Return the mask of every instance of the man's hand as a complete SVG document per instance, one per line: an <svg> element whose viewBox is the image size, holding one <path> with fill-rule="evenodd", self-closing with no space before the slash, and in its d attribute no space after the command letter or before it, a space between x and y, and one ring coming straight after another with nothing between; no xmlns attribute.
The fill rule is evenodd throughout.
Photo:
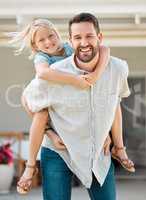
<svg viewBox="0 0 146 200"><path fill-rule="evenodd" d="M63 142L61 138L51 129L50 128L47 132L47 135L51 140L54 146L57 150L66 150L66 147Z"/></svg>
<svg viewBox="0 0 146 200"><path fill-rule="evenodd" d="M104 155L107 156L110 154L110 149L111 141L111 137L108 135L104 143L103 149L104 151Z"/></svg>

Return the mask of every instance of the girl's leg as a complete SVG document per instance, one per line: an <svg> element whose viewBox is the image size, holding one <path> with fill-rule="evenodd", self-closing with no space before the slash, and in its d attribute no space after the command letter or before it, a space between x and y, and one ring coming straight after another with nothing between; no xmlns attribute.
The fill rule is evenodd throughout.
<svg viewBox="0 0 146 200"><path fill-rule="evenodd" d="M37 155L41 145L43 139L44 133L44 132L48 118L48 114L47 110L44 110L34 114L33 119L30 130L29 141L29 153L26 167L24 172L18 183L17 191L20 193L27 193L29 190L32 183L32 178L36 169L36 161Z"/></svg>
<svg viewBox="0 0 146 200"><path fill-rule="evenodd" d="M112 127L111 131L112 133L112 138L114 145L118 147L122 147L124 146L123 142L122 123L122 118L121 107L120 104L117 108L114 121ZM125 155L127 158L127 156L126 152L122 152L124 153L124 157Z"/></svg>
<svg viewBox="0 0 146 200"><path fill-rule="evenodd" d="M27 163L31 165L33 165L35 164L37 155L39 150L42 143L42 142L44 135L44 130L45 130L48 119L48 111L46 110L42 110L42 111L35 113L33 117L32 123L30 128L29 143L29 155Z"/></svg>
<svg viewBox="0 0 146 200"><path fill-rule="evenodd" d="M131 172L133 172L135 171L133 162L129 159L128 160L128 156L127 154L123 143L122 126L122 116L121 107L120 104L117 108L114 121L112 127L111 131L112 133L112 138L114 146L113 145L112 152L112 157L119 161L124 168Z"/></svg>
<svg viewBox="0 0 146 200"><path fill-rule="evenodd" d="M33 117L34 113L31 112L28 107L25 97L22 95L21 99L21 103L23 107L27 113L30 117Z"/></svg>
<svg viewBox="0 0 146 200"><path fill-rule="evenodd" d="M112 162L111 165L111 166L108 173L104 183L101 187L100 185L94 175L93 174L93 179L92 184L90 189L88 189L88 192L91 200L116 200L116 195L115 182L114 167Z"/></svg>
<svg viewBox="0 0 146 200"><path fill-rule="evenodd" d="M53 151L48 148L42 147L41 152L41 161L42 179L43 199L44 200L71 200L71 189L72 173L64 161L60 156L59 154Z"/></svg>

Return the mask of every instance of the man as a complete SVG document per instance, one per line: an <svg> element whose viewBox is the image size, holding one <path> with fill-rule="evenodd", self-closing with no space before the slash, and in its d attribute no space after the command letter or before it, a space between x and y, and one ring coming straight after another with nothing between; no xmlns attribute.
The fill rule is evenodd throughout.
<svg viewBox="0 0 146 200"><path fill-rule="evenodd" d="M58 133L66 147L66 150L56 150L54 143L54 139L49 139L46 135L44 138L41 154L41 162L43 182L43 194L44 200L71 200L71 182L72 174L75 173L88 190L91 200L115 200L115 182L113 165L111 161L111 156L104 154L103 149L104 143L112 126L117 106L121 98L129 92L127 84L127 78L128 70L125 62L117 58L111 57L106 69L99 80L88 90L80 90L68 85L64 85L50 84L47 88L44 84L44 94L41 95L45 97L47 92L47 98L52 128ZM88 13L82 13L75 16L69 23L69 28L70 40L75 52L72 56L50 66L55 69L76 74L84 74L93 71L99 59L99 45L102 41L102 37L96 17Z"/></svg>

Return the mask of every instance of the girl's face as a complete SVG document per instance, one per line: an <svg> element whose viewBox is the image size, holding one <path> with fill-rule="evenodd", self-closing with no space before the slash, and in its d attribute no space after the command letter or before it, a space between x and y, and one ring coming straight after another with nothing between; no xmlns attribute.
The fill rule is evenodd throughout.
<svg viewBox="0 0 146 200"><path fill-rule="evenodd" d="M39 27L39 28L36 32L34 36L34 49L37 51L41 51L50 55L53 55L59 51L61 44L61 42L58 36L55 32L55 31L52 30L47 27Z"/></svg>

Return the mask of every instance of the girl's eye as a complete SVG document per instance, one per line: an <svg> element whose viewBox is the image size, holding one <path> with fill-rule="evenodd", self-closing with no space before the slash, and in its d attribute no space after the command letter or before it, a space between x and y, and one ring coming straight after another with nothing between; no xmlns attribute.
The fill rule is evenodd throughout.
<svg viewBox="0 0 146 200"><path fill-rule="evenodd" d="M38 41L40 42L44 41L44 38L42 38Z"/></svg>
<svg viewBox="0 0 146 200"><path fill-rule="evenodd" d="M47 37L50 38L51 38L55 35L51 34Z"/></svg>

